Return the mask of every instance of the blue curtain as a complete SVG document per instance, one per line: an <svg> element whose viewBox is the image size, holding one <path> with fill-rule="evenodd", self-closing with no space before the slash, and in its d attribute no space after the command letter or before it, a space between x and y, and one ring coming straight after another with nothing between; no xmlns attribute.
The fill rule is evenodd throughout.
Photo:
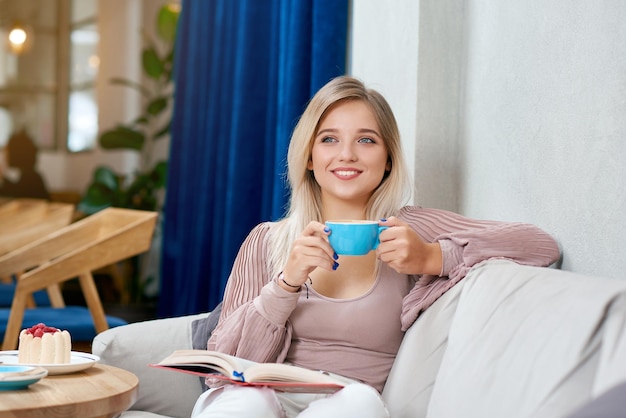
<svg viewBox="0 0 626 418"><path fill-rule="evenodd" d="M159 316L164 317L209 311L221 300L225 284L238 249L252 227L262 221L279 219L284 213L288 197L285 182L285 161L290 133L311 95L331 78L345 73L348 14L348 0L185 0L182 4L175 60L175 105L172 124L167 192L164 210Z"/></svg>

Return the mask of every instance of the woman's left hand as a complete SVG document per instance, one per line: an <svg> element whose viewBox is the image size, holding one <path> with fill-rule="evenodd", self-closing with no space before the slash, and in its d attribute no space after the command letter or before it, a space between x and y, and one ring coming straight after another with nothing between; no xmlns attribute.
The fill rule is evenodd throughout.
<svg viewBox="0 0 626 418"><path fill-rule="evenodd" d="M396 271L402 274L423 274L440 275L442 268L442 256L440 246L438 242L430 243L424 242L415 231L406 223L395 217L391 217L384 221L380 220L379 225L390 227L380 233L380 243L376 251L379 259L387 264Z"/></svg>

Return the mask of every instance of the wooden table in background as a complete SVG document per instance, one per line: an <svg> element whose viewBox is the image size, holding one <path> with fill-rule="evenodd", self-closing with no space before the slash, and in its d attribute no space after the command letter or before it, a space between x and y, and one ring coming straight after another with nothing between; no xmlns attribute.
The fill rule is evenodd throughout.
<svg viewBox="0 0 626 418"><path fill-rule="evenodd" d="M0 391L0 418L8 417L15 418L51 418L55 417L72 418L89 418L112 417L128 408L135 402L138 389L138 378L133 374L125 370L105 365L97 364L84 371L63 375L48 376L31 385L26 389L7 391Z"/></svg>

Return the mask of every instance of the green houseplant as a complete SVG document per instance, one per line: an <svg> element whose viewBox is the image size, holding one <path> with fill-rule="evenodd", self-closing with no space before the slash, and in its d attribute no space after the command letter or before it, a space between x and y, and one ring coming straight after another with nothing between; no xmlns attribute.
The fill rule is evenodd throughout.
<svg viewBox="0 0 626 418"><path fill-rule="evenodd" d="M176 31L181 4L172 2L160 7L156 19L156 35L162 41L157 45L148 35L146 44L141 53L144 82L136 82L122 78L112 78L111 83L133 89L141 94L145 105L141 115L127 124L119 124L113 128L102 132L98 139L99 147L109 150L128 150L138 152L140 156L139 165L132 176L124 176L105 166L96 167L92 176L92 180L77 207L78 211L90 215L110 206L124 208L157 211L161 210L161 193L165 192L167 168L167 161L153 161L152 155L155 142L169 135L174 88L172 77ZM155 260L159 259L160 220L156 227L151 250L141 258L137 256L130 259L130 275L126 290L130 301L137 302L145 302L152 297L147 295L146 288L157 281L158 272L154 270Z"/></svg>
<svg viewBox="0 0 626 418"><path fill-rule="evenodd" d="M123 149L140 152L140 163L133 176L124 176L105 166L100 166L95 169L90 183L78 206L78 210L87 215L92 214L109 206L146 210L160 210L159 193L165 190L166 183L167 161L152 162L152 155L154 143L169 134L171 118L169 114L173 100L173 82L172 78L176 30L180 9L179 3L167 3L160 8L156 20L156 33L165 47L165 51L160 53L155 42L149 40L142 51L142 66L146 81L142 83L122 78L115 78L110 81L114 84L121 85L134 89L142 95L145 104L142 114L128 124L121 124L100 134L98 141L101 148L110 150Z"/></svg>

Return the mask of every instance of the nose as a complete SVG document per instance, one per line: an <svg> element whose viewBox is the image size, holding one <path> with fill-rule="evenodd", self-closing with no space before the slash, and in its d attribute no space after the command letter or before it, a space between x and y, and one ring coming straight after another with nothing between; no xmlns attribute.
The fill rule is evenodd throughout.
<svg viewBox="0 0 626 418"><path fill-rule="evenodd" d="M340 160L345 161L356 161L357 157L354 147L356 145L350 141L346 141L342 143L341 150L339 156Z"/></svg>

